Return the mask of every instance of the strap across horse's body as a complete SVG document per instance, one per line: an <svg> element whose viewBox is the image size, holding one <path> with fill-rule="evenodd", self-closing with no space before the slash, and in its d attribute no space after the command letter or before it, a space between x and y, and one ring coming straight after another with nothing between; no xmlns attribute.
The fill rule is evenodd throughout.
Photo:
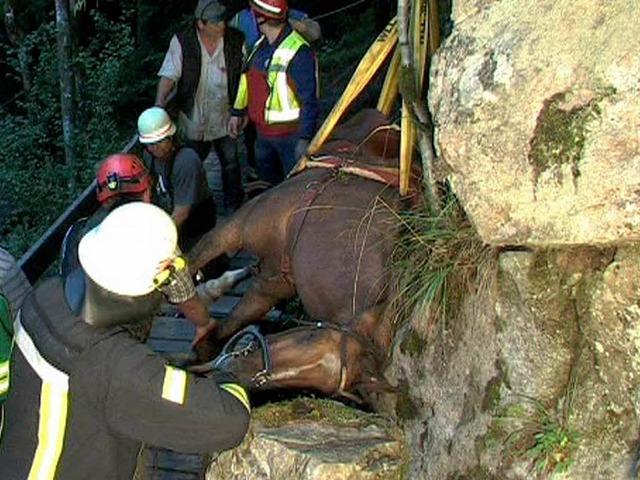
<svg viewBox="0 0 640 480"><path fill-rule="evenodd" d="M294 284L291 268L291 254L294 249L305 221L308 213L317 197L326 187L334 177L333 175L328 175L320 181L310 182L301 197L298 203L298 207L289 215L287 230L287 238L281 258L281 271L282 275L287 282L292 285Z"/></svg>
<svg viewBox="0 0 640 480"><path fill-rule="evenodd" d="M293 285L293 279L291 273L291 253L295 247L301 230L310 209L318 196L335 177L339 173L347 173L388 185L395 188L399 188L399 168L357 165L344 158L330 155L314 157L306 163L306 168L322 168L330 170L331 174L318 181L310 182L301 197L296 209L290 216L287 231L287 238L281 260L281 272L286 281Z"/></svg>
<svg viewBox="0 0 640 480"><path fill-rule="evenodd" d="M341 157L330 155L325 155L321 156L313 156L311 160L307 161L306 168L320 168L333 169L343 173L349 173L364 178L376 181L390 186L395 188L399 187L400 178L399 169L394 167L365 166L346 161Z"/></svg>

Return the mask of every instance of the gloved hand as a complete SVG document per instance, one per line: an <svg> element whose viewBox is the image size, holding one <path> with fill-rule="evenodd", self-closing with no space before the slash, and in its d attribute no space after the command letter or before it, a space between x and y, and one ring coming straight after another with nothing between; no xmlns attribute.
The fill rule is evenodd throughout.
<svg viewBox="0 0 640 480"><path fill-rule="evenodd" d="M302 156L306 154L309 144L310 143L308 139L299 139L296 145L295 150L295 157L296 161L299 161Z"/></svg>

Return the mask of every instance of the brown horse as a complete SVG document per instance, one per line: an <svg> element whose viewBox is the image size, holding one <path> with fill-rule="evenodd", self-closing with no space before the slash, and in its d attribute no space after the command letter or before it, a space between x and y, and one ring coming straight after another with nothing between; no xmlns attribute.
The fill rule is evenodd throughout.
<svg viewBox="0 0 640 480"><path fill-rule="evenodd" d="M280 301L298 296L306 313L314 322L266 338L267 358L260 352L255 341L243 352L247 355L228 356L219 365L253 381L258 388L314 389L328 395L350 396L349 392L362 392L362 387L388 386L380 374L381 363L386 357L393 336L392 325L382 316L387 300L388 266L399 225L397 212L401 204L398 188L399 131L376 110L364 110L337 129L321 154L314 157L307 168L247 203L225 222L206 234L188 255L193 271L219 255L244 250L255 254L259 260L258 270L251 287L216 332L217 341L226 340L248 325L262 319Z"/></svg>

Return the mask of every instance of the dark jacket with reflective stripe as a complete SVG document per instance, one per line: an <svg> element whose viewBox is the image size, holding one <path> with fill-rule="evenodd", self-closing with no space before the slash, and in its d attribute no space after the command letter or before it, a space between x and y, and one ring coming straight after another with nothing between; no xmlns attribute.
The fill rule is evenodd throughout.
<svg viewBox="0 0 640 480"><path fill-rule="evenodd" d="M181 46L183 59L182 74L177 86L176 97L177 104L181 111L188 115L191 115L196 91L199 83L201 67L201 48L194 25L187 30L176 35ZM243 58L242 48L244 43L244 35L234 28L226 26L224 36L224 44L223 51L227 76L229 107L232 107L237 93L242 68Z"/></svg>
<svg viewBox="0 0 640 480"><path fill-rule="evenodd" d="M243 402L207 377L197 377L167 366L164 359L151 351L122 328L95 329L74 315L67 306L60 278L55 278L43 283L27 299L23 305L19 327L38 349L37 356L18 342L14 351L11 392L5 405L4 426L0 440L0 480L26 480L37 458L42 472L55 470L55 479L132 479L141 442L187 453L205 453L232 448L242 441L248 427L249 413ZM179 372L181 378L186 379L183 404L162 397L168 370ZM62 426L57 435L54 428L49 429L49 447L58 445L62 448L57 463L47 466L47 455L37 457L36 452L52 454L37 443L46 432L44 419L51 426ZM52 384L47 378L52 371L68 379L68 393L61 395ZM39 357L45 362L32 368L33 357Z"/></svg>

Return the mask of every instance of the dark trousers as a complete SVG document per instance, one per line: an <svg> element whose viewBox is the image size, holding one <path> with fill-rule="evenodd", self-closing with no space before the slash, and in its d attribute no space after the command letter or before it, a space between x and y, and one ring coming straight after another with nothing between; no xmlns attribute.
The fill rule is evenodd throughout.
<svg viewBox="0 0 640 480"><path fill-rule="evenodd" d="M278 137L269 137L263 136L258 132L256 143L256 159L259 175L261 179L275 186L280 183L293 168L297 162L295 155L295 149L299 136L297 132L286 136Z"/></svg>
<svg viewBox="0 0 640 480"><path fill-rule="evenodd" d="M210 141L194 141L190 140L186 142L187 146L193 148L198 154L203 162L209 154L212 148L215 152L219 160L220 164L225 206L233 210L237 209L242 203L244 199L244 192L241 179L241 172L239 164L237 143L228 136L226 136Z"/></svg>
<svg viewBox="0 0 640 480"><path fill-rule="evenodd" d="M243 130L244 140L247 156L247 164L254 169L257 169L255 150L255 145L257 136L256 125L250 121Z"/></svg>

